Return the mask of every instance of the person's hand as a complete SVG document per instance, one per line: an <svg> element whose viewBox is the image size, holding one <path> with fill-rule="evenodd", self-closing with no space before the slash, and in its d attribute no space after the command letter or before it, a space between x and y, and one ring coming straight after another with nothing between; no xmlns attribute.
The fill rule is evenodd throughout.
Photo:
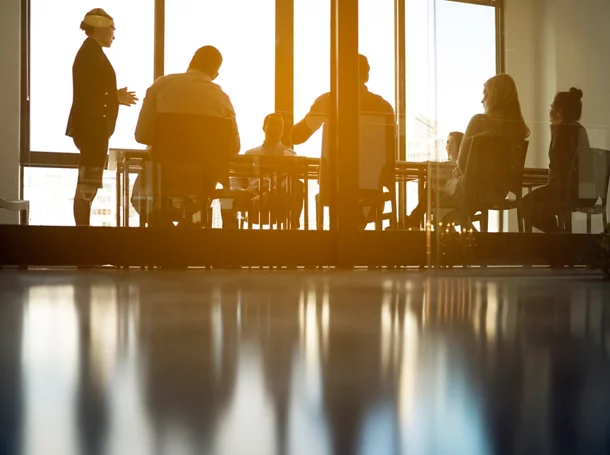
<svg viewBox="0 0 610 455"><path fill-rule="evenodd" d="M127 87L123 87L117 91L118 100L119 104L127 106L131 106L136 104L138 100L134 91L128 91Z"/></svg>

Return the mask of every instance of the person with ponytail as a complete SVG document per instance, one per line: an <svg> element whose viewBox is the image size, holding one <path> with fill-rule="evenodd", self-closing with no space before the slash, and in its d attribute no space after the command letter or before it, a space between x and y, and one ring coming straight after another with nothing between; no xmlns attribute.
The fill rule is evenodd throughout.
<svg viewBox="0 0 610 455"><path fill-rule="evenodd" d="M582 103L583 91L573 87L567 92L558 92L551 105L549 116L551 127L551 140L549 150L549 176L547 185L537 189L523 198L522 203L522 210L526 226L534 227L544 232L556 232L560 230L558 217L563 209L576 195L572 193L578 188L570 188L570 182L573 178L574 166L577 150L582 147L590 147L586 129L579 123L583 107Z"/></svg>
<svg viewBox="0 0 610 455"><path fill-rule="evenodd" d="M76 55L72 70L73 76L73 100L67 127L66 135L73 138L74 142L80 153L78 180L74 200L74 216L76 225L89 225L92 202L102 185L103 173L108 153L109 139L114 132L118 115L119 105L132 106L137 100L135 94L126 88L117 89L116 73L102 49L111 47L114 40L115 25L112 17L101 8L97 8L87 13L80 25L87 37Z"/></svg>

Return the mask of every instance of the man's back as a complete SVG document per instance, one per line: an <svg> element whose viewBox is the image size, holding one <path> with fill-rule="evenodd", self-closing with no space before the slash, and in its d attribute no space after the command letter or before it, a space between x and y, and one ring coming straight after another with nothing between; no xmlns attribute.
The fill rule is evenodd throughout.
<svg viewBox="0 0 610 455"><path fill-rule="evenodd" d="M190 70L185 73L172 74L160 77L148 90L142 108L136 129L136 140L141 143L153 146L155 117L161 114L188 114L226 118L231 120L234 124L237 146L235 153L239 150L239 137L235 120L235 113L229 97L219 86L211 81L210 77L198 70Z"/></svg>

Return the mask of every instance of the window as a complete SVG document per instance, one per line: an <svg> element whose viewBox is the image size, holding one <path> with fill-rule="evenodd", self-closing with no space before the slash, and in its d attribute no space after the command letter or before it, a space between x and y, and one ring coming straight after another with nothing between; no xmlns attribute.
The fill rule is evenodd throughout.
<svg viewBox="0 0 610 455"><path fill-rule="evenodd" d="M225 0L221 1L203 0L166 0L165 74L186 71L194 52L203 45L214 45L223 54L223 63L216 81L230 97L236 112L243 151L261 144L263 140L262 126L264 117L274 111L275 55L275 0Z"/></svg>
<svg viewBox="0 0 610 455"><path fill-rule="evenodd" d="M24 171L24 198L30 201L30 225L74 226L73 204L78 172L74 169L54 168L42 168L26 167ZM91 226L116 226L116 219L115 172L105 172L104 176L103 185L93 203L91 215ZM137 225L137 219L131 219L131 225Z"/></svg>
<svg viewBox="0 0 610 455"><path fill-rule="evenodd" d="M306 115L316 98L330 90L330 0L295 0L294 9L294 66L295 70L294 91L294 112L295 122L299 121ZM302 156L320 157L322 136L321 129L305 143L296 147L297 153Z"/></svg>
<svg viewBox="0 0 610 455"><path fill-rule="evenodd" d="M495 8L491 7L442 0L438 0L436 20L438 87L437 95L438 103L438 134L441 141L446 137L448 133L455 130L464 132L472 115L482 112L482 101L483 84L496 73ZM476 48L476 52L471 51Z"/></svg>
<svg viewBox="0 0 610 455"><path fill-rule="evenodd" d="M71 138L64 136L72 100L72 65L76 54L85 37L84 32L78 28L86 12L99 6L113 16L116 26L116 39L112 47L105 52L116 70L118 88L126 86L143 99L146 90L153 81L154 73L154 1L150 0L121 1L117 0L31 0L31 48L30 65L31 104L30 131L31 151L77 152ZM110 142L110 147L143 148L133 139L140 105L133 107L121 107L116 130Z"/></svg>

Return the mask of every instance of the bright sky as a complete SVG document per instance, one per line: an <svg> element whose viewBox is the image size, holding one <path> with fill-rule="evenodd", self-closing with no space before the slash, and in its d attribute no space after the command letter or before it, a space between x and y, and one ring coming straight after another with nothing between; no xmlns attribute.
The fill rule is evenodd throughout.
<svg viewBox="0 0 610 455"><path fill-rule="evenodd" d="M31 149L38 151L76 152L72 141L64 135L72 94L71 65L85 36L78 26L85 13L95 7L101 7L114 16L117 28L115 44L106 52L117 73L119 86L129 86L142 99L153 80L154 4L153 0L32 0L31 57ZM464 130L470 117L481 110L482 84L495 73L494 8L437 0L407 0L407 134L416 117L437 118L438 138L444 138L450 130ZM166 0L166 73L185 71L194 51L202 45L213 44L224 54L224 63L217 81L230 96L235 106L244 149L258 145L262 140L261 126L264 116L274 110L275 0ZM329 89L329 0L295 0L295 117L297 121L307 112L314 99ZM390 0L360 0L360 51L369 58L371 66L370 90L381 95L395 106L394 21L394 2ZM126 108L122 106L116 131L110 146L140 148L133 138L139 107ZM320 156L320 135L296 150L301 155Z"/></svg>

